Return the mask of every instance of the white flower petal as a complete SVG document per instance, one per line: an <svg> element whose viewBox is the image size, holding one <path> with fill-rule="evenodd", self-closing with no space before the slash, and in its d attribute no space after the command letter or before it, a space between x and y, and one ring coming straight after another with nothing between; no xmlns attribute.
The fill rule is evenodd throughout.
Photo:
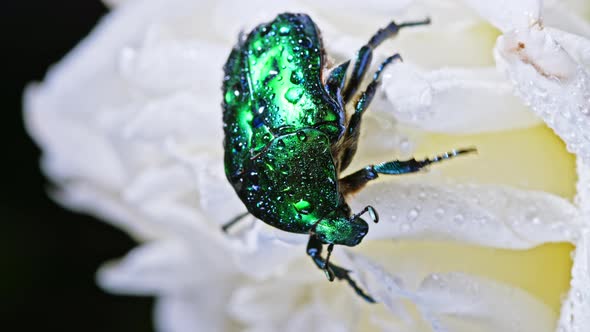
<svg viewBox="0 0 590 332"><path fill-rule="evenodd" d="M557 316L553 311L540 301L522 290L484 278L458 273L448 273L444 274L432 274L425 279L417 292L426 311L440 319L439 324L446 327L448 331L511 331L529 331L534 332L553 331L556 324Z"/></svg>
<svg viewBox="0 0 590 332"><path fill-rule="evenodd" d="M566 142L568 150L575 153L587 163L590 162L590 109L590 73L579 64L548 34L543 30L532 29L518 32L514 31L498 39L495 53L497 64L514 83L517 94Z"/></svg>
<svg viewBox="0 0 590 332"><path fill-rule="evenodd" d="M397 13L406 8L412 3L417 1L415 0L402 0L387 4L382 0L370 0L360 3L355 0L327 0L319 2L310 0L302 0L301 2L308 4L311 7L315 8L324 15L329 16L329 15L350 17L356 14L370 15L371 17L378 16L389 16L392 18L392 13Z"/></svg>
<svg viewBox="0 0 590 332"><path fill-rule="evenodd" d="M512 86L493 68L472 69L460 68L444 68L428 72L424 72L414 66L403 63L392 65L388 71L384 83L387 96L392 105L391 111L400 122L429 131L462 134L512 129L531 126L541 122L529 112L519 99L512 95Z"/></svg>
<svg viewBox="0 0 590 332"><path fill-rule="evenodd" d="M29 132L44 149L43 163L42 165L45 172L56 180L67 180L73 178L83 178L88 181L99 183L106 187L121 187L126 176L123 164L109 140L96 128L96 124L88 120L95 115L90 115L85 119L84 114L68 116L61 116L55 97L48 93L46 87L38 86L29 86L25 94L25 123Z"/></svg>
<svg viewBox="0 0 590 332"><path fill-rule="evenodd" d="M586 332L590 323L590 290L588 286L590 283L590 232L586 232L581 240L577 245L573 259L574 263L572 269L572 279L570 283L571 287L566 298L562 304L558 332Z"/></svg>
<svg viewBox="0 0 590 332"><path fill-rule="evenodd" d="M98 273L98 281L101 286L111 291L119 293L147 295L152 294L181 294L189 290L197 288L206 281L211 273L199 273L199 267L206 266L197 264L202 262L194 261L199 260L198 256L191 255L190 248L179 241L159 241L139 247L130 252L122 261L115 263L109 263L102 267Z"/></svg>
<svg viewBox="0 0 590 332"><path fill-rule="evenodd" d="M286 282L282 280L267 280L260 284L248 285L243 286L233 293L228 308L229 312L237 319L249 325L263 325L267 324L272 325L279 323L284 324L284 322L290 318L297 309L297 303L301 301L303 297L310 295L306 293L302 293L297 284ZM284 305L277 305L276 298L281 298Z"/></svg>
<svg viewBox="0 0 590 332"><path fill-rule="evenodd" d="M578 237L579 223L577 210L572 204L561 198L544 192L529 191L490 185L466 185L436 184L410 181L403 178L369 185L355 197L352 205L354 210L358 210L366 205L371 205L376 208L381 217L379 223L371 226L368 238L373 239L383 238L436 240L455 241L502 248L525 249L547 242L574 242Z"/></svg>
<svg viewBox="0 0 590 332"><path fill-rule="evenodd" d="M407 284L420 284L416 289L403 288L404 283L400 277L392 275L377 264L361 256L348 251L347 256L353 262L356 271L360 271L362 283L379 301L385 303L396 303L403 299L408 300L415 305L417 311L413 316L390 322L390 329L400 328L415 331L464 332L529 331L533 332L552 331L556 323L557 317L547 306L525 292L513 287L483 278L461 273L435 273L424 276L414 275L421 280L412 280Z"/></svg>
<svg viewBox="0 0 590 332"><path fill-rule="evenodd" d="M478 0L463 0L468 4L478 11L479 14L504 32L512 29L527 28L539 20L542 7L542 0L518 0L514 1L508 0L498 0L494 1Z"/></svg>
<svg viewBox="0 0 590 332"><path fill-rule="evenodd" d="M167 31L165 26L152 26L144 38L143 45L137 49L126 47L121 54L119 64L122 77L145 93L158 94L174 92L183 89L191 89L192 91L212 93L220 91L218 87L211 86L209 82L221 79L220 70L223 65L227 52L226 48L217 44L195 40L194 38L179 39L172 31Z"/></svg>
<svg viewBox="0 0 590 332"><path fill-rule="evenodd" d="M129 2L131 0L102 0L103 3L110 8L115 8L115 7L120 5L125 2Z"/></svg>
<svg viewBox="0 0 590 332"><path fill-rule="evenodd" d="M584 37L581 35L570 33L550 27L546 27L544 30L576 61L587 69L590 69L590 36Z"/></svg>
<svg viewBox="0 0 590 332"><path fill-rule="evenodd" d="M168 332L222 331L225 331L231 326L226 314L225 307L229 292L226 290L203 286L183 294L172 296L161 296L156 302L154 322L157 331Z"/></svg>
<svg viewBox="0 0 590 332"><path fill-rule="evenodd" d="M581 160L579 158L577 161L577 170L578 176L576 202L577 204L582 211L587 217L590 216L590 167ZM586 219L586 223L590 225L590 221Z"/></svg>
<svg viewBox="0 0 590 332"><path fill-rule="evenodd" d="M545 1L545 7L543 11L543 24L548 27L552 27L587 37L590 37L590 21L583 19L584 13L590 8L587 1L585 0L578 1L577 6L571 7L573 1L553 0ZM584 6L584 2L586 2L586 6Z"/></svg>
<svg viewBox="0 0 590 332"><path fill-rule="evenodd" d="M304 5L292 0L278 1L252 0L247 2L237 1L220 1L213 9L211 15L213 28L223 34L224 39L232 45L238 41L238 36L241 31L248 32L259 24L272 20L277 14L285 12L302 13L306 13L313 16L313 10L308 10Z"/></svg>
<svg viewBox="0 0 590 332"><path fill-rule="evenodd" d="M106 190L102 190L94 184L80 181L61 187L59 191L53 193L52 197L61 204L75 211L83 213L90 213L95 216L120 228L137 238L143 240L159 238L170 236L167 227L151 223L149 220L123 202L117 194Z"/></svg>

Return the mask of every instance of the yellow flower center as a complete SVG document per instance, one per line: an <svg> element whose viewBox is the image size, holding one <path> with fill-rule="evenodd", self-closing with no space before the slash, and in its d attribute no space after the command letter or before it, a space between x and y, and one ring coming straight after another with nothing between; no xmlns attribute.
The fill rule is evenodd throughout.
<svg viewBox="0 0 590 332"><path fill-rule="evenodd" d="M504 184L518 188L545 191L571 200L575 194L575 157L566 151L564 143L544 124L532 128L473 135L453 135L431 134L424 138L414 155L418 157L428 156L457 147L476 146L480 154L462 158L460 162L453 162L437 165L436 171L464 183ZM572 262L570 254L574 248L572 244L566 243L545 244L529 250L511 250L497 249L460 244L425 241L400 241L393 244L389 241L374 241L363 248L375 259L392 271L416 270L416 266L424 266L427 271L451 272L458 271L486 277L521 289L529 293L554 310L557 316L560 309L562 296L568 291ZM413 267L394 266L387 262L399 261L394 257L412 257Z"/></svg>

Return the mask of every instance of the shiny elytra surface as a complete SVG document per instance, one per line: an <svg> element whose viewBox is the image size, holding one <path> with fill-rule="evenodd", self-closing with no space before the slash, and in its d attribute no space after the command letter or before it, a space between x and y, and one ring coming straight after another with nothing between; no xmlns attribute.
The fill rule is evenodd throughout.
<svg viewBox="0 0 590 332"><path fill-rule="evenodd" d="M322 44L318 29L306 14L282 14L270 23L260 25L233 49L224 68L225 74L223 85L223 116L225 136L225 171L228 179L250 212L261 220L278 228L291 232L306 233L314 222L336 209L339 204L337 174L331 152L332 144L336 142L343 130L344 113L342 106L328 95L322 83L322 72L324 63Z"/></svg>

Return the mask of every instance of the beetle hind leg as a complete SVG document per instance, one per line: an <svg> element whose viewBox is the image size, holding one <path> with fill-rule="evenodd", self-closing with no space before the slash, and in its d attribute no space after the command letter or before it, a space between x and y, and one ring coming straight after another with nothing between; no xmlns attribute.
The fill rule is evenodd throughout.
<svg viewBox="0 0 590 332"><path fill-rule="evenodd" d="M418 172L424 169L431 164L438 163L444 160L450 159L460 155L477 152L476 148L466 148L451 151L434 157L421 160L411 159L402 161L396 160L368 166L339 180L339 187L343 195L347 195L359 191L370 181L378 178L379 174L394 175L398 175Z"/></svg>
<svg viewBox="0 0 590 332"><path fill-rule="evenodd" d="M369 295L362 290L350 276L350 271L334 264L328 261L333 248L333 244L328 245L328 257L324 260L321 256L323 246L321 242L313 233L310 237L307 247L307 253L312 259L318 268L324 271L331 282L335 279L346 281L361 298L370 303L375 303L375 300Z"/></svg>

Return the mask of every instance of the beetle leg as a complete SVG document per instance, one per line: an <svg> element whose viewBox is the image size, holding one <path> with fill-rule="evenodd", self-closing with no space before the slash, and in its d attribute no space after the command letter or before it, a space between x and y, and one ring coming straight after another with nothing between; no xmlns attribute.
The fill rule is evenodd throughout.
<svg viewBox="0 0 590 332"><path fill-rule="evenodd" d="M322 242L313 234L311 234L307 247L307 253L312 259L318 268L326 272L329 280L332 281L335 279L347 281L357 294L368 302L371 303L375 303L374 299L363 291L356 283L355 281L351 279L349 273L350 271L329 262L330 253L333 248L333 244L328 245L328 257L325 261L321 256L322 248Z"/></svg>
<svg viewBox="0 0 590 332"><path fill-rule="evenodd" d="M368 108L380 83L380 75L385 67L396 60L401 60L401 56L398 54L394 54L386 59L379 67L375 73L372 80L368 85L365 91L361 95L355 106L355 111L348 122L347 127L342 142L344 142L344 149L342 154L340 157L340 163L339 167L340 171L344 170L351 162L356 152L360 133L361 120L364 113Z"/></svg>
<svg viewBox="0 0 590 332"><path fill-rule="evenodd" d="M397 175L417 172L423 169L427 166L431 164L440 162L444 160L453 158L459 155L476 152L478 151L474 148L468 148L464 149L454 150L428 159L420 160L413 159L402 161L396 160L368 166L339 180L340 189L343 195L353 193L363 188L368 182L377 178L378 174Z"/></svg>
<svg viewBox="0 0 590 332"><path fill-rule="evenodd" d="M330 73L327 79L325 84L325 88L329 95L341 105L343 105L342 94L341 92L344 86L346 79L346 72L350 64L350 59L334 68Z"/></svg>
<svg viewBox="0 0 590 332"><path fill-rule="evenodd" d="M330 264L329 262L334 247L334 243L330 243L327 248L327 254L325 262L326 270L325 270L329 281L332 282L334 279L334 272L329 268Z"/></svg>
<svg viewBox="0 0 590 332"><path fill-rule="evenodd" d="M230 228L241 220L249 214L248 210L247 212L243 213L238 215L222 226L222 231L225 233L227 233L228 229Z"/></svg>
<svg viewBox="0 0 590 332"><path fill-rule="evenodd" d="M384 28L379 30L372 37L367 44L362 47L357 53L354 67L347 85L344 91L343 96L344 102L348 103L355 94L367 71L370 66L372 58L372 51L377 47L385 40L394 36L398 33L400 29L404 27L424 25L431 23L429 18L421 21L409 22L398 24L392 21Z"/></svg>

